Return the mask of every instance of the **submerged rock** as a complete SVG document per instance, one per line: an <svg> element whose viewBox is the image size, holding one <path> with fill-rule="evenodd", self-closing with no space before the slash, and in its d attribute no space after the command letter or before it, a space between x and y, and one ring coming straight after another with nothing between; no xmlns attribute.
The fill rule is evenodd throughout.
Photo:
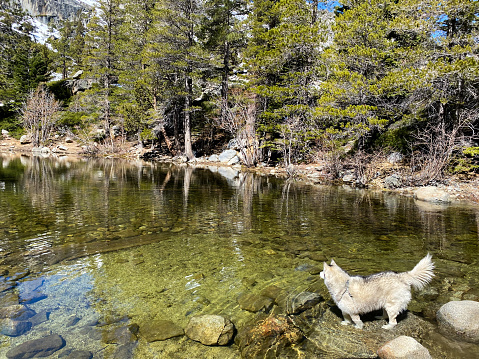
<svg viewBox="0 0 479 359"><path fill-rule="evenodd" d="M65 324L66 327L70 327L75 325L82 319L80 318L75 315L71 315L73 316L70 316Z"/></svg>
<svg viewBox="0 0 479 359"><path fill-rule="evenodd" d="M115 328L109 331L102 331L102 342L109 344L128 344L136 341L137 339L135 334L131 332L127 326L122 326L124 327Z"/></svg>
<svg viewBox="0 0 479 359"><path fill-rule="evenodd" d="M0 293L3 292L7 291L13 288L14 288L15 285L13 283L9 282L0 282Z"/></svg>
<svg viewBox="0 0 479 359"><path fill-rule="evenodd" d="M36 314L27 321L31 322L33 326L37 325L49 320L49 315L50 313L46 311L43 311Z"/></svg>
<svg viewBox="0 0 479 359"><path fill-rule="evenodd" d="M0 307L6 307L19 304L19 295L13 292L8 292L6 293L2 293L2 295L0 298Z"/></svg>
<svg viewBox="0 0 479 359"><path fill-rule="evenodd" d="M118 359L127 359L134 358L134 351L137 345L137 343L130 343L130 344L118 346L114 352L113 357L113 358Z"/></svg>
<svg viewBox="0 0 479 359"><path fill-rule="evenodd" d="M18 305L13 305L1 308L0 309L0 319L6 318L13 319L19 321L24 321L30 318L36 314L35 311L32 310L25 306L26 305L16 304Z"/></svg>
<svg viewBox="0 0 479 359"><path fill-rule="evenodd" d="M301 342L304 338L303 334L300 329L295 326L289 317L282 315L270 316L265 319L258 321L246 326L239 332L235 342L239 347L243 358L266 358L287 357L286 352L291 349L292 345Z"/></svg>
<svg viewBox="0 0 479 359"><path fill-rule="evenodd" d="M48 296L43 293L37 291L35 292L25 293L21 295L21 302L26 304L30 304L35 303L39 301L48 298L46 297Z"/></svg>
<svg viewBox="0 0 479 359"><path fill-rule="evenodd" d="M25 294L29 294L34 292L38 290L44 285L45 279L42 277L38 278L34 278L36 279L26 281L21 284L22 293L21 295Z"/></svg>
<svg viewBox="0 0 479 359"><path fill-rule="evenodd" d="M24 321L18 321L10 319L1 319L0 322L0 332L1 334L9 336L14 337L22 335L31 329L32 325L32 323Z"/></svg>
<svg viewBox="0 0 479 359"><path fill-rule="evenodd" d="M444 304L437 313L437 319L440 331L446 336L452 336L458 339L474 343L479 343L479 302L467 300L462 301L454 301Z"/></svg>
<svg viewBox="0 0 479 359"><path fill-rule="evenodd" d="M51 355L55 352L62 348L65 344L64 339L60 336L56 334L54 334L38 339L30 340L23 343L9 350L6 354L8 359L26 359L40 357L46 357Z"/></svg>
<svg viewBox="0 0 479 359"><path fill-rule="evenodd" d="M237 301L241 309L246 310L252 312L257 312L262 310L269 311L273 305L274 301L272 298L266 296L249 293L243 293L238 297Z"/></svg>
<svg viewBox="0 0 479 359"><path fill-rule="evenodd" d="M227 345L233 337L234 333L234 324L228 319L218 315L202 315L200 316L192 317L189 322L185 330L185 334L191 339L199 342L205 345Z"/></svg>
<svg viewBox="0 0 479 359"><path fill-rule="evenodd" d="M280 297L286 295L286 291L282 288L275 285L270 285L261 291L261 295L273 299L276 303L278 297L279 299Z"/></svg>
<svg viewBox="0 0 479 359"><path fill-rule="evenodd" d="M91 359L93 358L93 354L89 351L85 350L70 350L72 351L67 352L64 354L58 356L58 358L67 359Z"/></svg>
<svg viewBox="0 0 479 359"><path fill-rule="evenodd" d="M287 309L288 314L297 314L311 308L320 302L322 298L319 294L311 292L302 292L297 295L293 296L288 304L288 311Z"/></svg>
<svg viewBox="0 0 479 359"><path fill-rule="evenodd" d="M388 342L378 350L377 355L382 359L408 359L412 358L417 359L432 359L431 355L430 355L428 350L413 338L408 336L400 336Z"/></svg>
<svg viewBox="0 0 479 359"><path fill-rule="evenodd" d="M145 338L147 342L161 341L169 339L175 337L184 335L184 330L173 322L166 320L152 320L140 325L139 330L140 335Z"/></svg>

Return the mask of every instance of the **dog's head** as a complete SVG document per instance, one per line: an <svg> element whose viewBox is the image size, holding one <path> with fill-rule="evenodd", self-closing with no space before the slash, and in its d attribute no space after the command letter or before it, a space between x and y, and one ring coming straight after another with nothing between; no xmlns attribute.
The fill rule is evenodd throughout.
<svg viewBox="0 0 479 359"><path fill-rule="evenodd" d="M323 271L320 272L320 277L325 280L327 275L328 272L329 274L332 269L333 271L333 267L337 267L336 262L335 264L334 260L331 260L331 264L329 265L325 262L323 262Z"/></svg>

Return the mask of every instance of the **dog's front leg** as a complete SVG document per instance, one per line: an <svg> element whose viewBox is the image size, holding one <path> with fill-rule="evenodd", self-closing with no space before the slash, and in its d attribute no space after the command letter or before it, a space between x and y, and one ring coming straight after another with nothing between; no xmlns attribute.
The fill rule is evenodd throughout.
<svg viewBox="0 0 479 359"><path fill-rule="evenodd" d="M363 323L360 318L359 314L352 314L350 315L355 324L355 327L359 329L362 329L363 327Z"/></svg>

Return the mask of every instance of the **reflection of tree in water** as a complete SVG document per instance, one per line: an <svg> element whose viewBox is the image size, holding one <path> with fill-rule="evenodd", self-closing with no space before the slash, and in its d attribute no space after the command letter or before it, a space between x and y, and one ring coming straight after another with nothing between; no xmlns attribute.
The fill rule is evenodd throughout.
<svg viewBox="0 0 479 359"><path fill-rule="evenodd" d="M339 187L308 185L240 171L229 177L209 169L190 166L104 159L94 160L77 160L30 157L22 157L18 175L9 176L15 190L3 191L0 201L3 210L0 216L1 226L7 228L3 235L11 248L20 247L14 241L34 243L42 240L57 248L69 247L70 253L86 254L137 245L175 235L175 233L212 234L233 239L243 235L254 236L278 250L295 246L299 241L306 250L318 250L318 240L328 242L321 248L326 256L335 255L338 249L362 253L365 246L379 248L371 251L375 256L378 249L386 253L408 249L412 241L421 248L425 237L427 250L446 245L447 239L466 228L471 228L470 217L453 209L433 214L417 207L411 199L377 192L350 190ZM474 231L478 224L474 221Z"/></svg>
<svg viewBox="0 0 479 359"><path fill-rule="evenodd" d="M25 169L23 179L23 189L30 199L33 207L38 208L47 209L57 201L63 186L54 180L57 176L56 172L62 171L65 165L60 162L53 163L51 160L38 157L39 156L33 156L31 157L23 157L23 161L25 165Z"/></svg>

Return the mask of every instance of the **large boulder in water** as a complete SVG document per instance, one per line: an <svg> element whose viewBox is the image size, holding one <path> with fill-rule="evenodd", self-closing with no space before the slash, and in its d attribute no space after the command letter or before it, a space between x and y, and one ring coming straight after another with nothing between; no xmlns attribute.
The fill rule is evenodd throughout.
<svg viewBox="0 0 479 359"><path fill-rule="evenodd" d="M237 156L237 152L234 150L224 150L218 157L218 159L220 162L227 163L231 160L236 156Z"/></svg>
<svg viewBox="0 0 479 359"><path fill-rule="evenodd" d="M427 186L425 187L420 187L414 192L414 196L417 200L429 202L446 203L451 202L450 195L444 190L434 186Z"/></svg>
<svg viewBox="0 0 479 359"><path fill-rule="evenodd" d="M408 359L412 358L417 359L432 359L432 356L430 355L428 350L413 338L408 336L400 336L388 342L378 350L377 355L382 359Z"/></svg>
<svg viewBox="0 0 479 359"><path fill-rule="evenodd" d="M444 304L437 313L437 319L440 331L446 336L451 336L464 341L475 343L479 343L479 302L467 300L462 301L454 301Z"/></svg>
<svg viewBox="0 0 479 359"><path fill-rule="evenodd" d="M316 321L302 322L296 319L295 322L305 335L307 339L302 343L302 347L307 352L327 354L330 358L377 358L377 351L386 343L402 335L412 337L421 342L430 352L432 357L441 357L440 348L435 348L433 343L430 339L430 333L435 331L434 325L419 317L410 312L403 313L398 320L398 325L392 330L386 330L381 327L387 322L384 320L373 319L376 313L371 313L363 317L364 324L364 328L360 330L351 325L341 325L342 317L336 310L338 308L334 307L324 312ZM322 301L319 305L323 305Z"/></svg>
<svg viewBox="0 0 479 359"><path fill-rule="evenodd" d="M202 315L200 316L196 316L191 318L185 330L185 334L191 339L199 342L205 345L227 345L233 337L234 333L234 324L228 319L218 315Z"/></svg>

